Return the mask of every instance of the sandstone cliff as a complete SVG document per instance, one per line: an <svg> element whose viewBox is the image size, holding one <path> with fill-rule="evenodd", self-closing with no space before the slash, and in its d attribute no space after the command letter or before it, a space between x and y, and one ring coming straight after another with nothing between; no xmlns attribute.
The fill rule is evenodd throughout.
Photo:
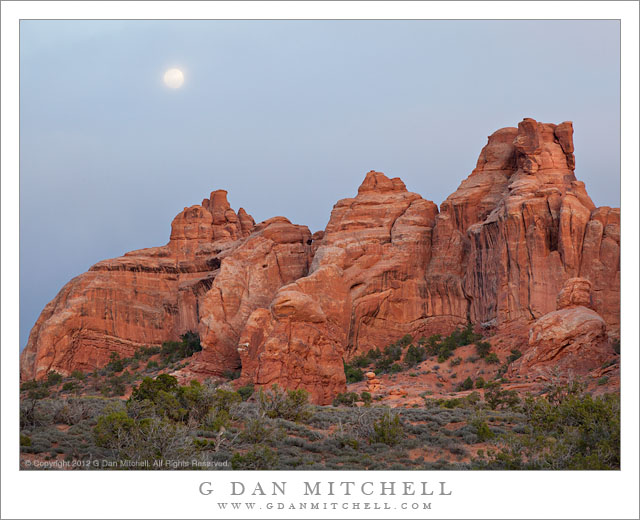
<svg viewBox="0 0 640 520"><path fill-rule="evenodd" d="M186 208L173 221L170 242L166 246L137 251L99 263L67 284L45 308L32 331L21 361L21 378L41 377L49 371L91 370L106 363L112 350L128 357L140 345L158 344L191 329L199 332L204 350L193 357L182 375L204 377L242 368L241 383L308 388L316 402L325 403L346 387L342 361L375 346L381 347L407 333L415 336L449 332L468 321L497 330L531 330L530 355L524 355L518 370L529 370L558 361L558 367L574 368L576 357L552 354L558 341L573 344L573 350L598 362L606 337L619 335L619 293L620 209L596 208L576 175L571 123L545 124L526 118L515 128L503 128L490 136L472 173L439 207L407 189L402 181L371 170L353 198L340 200L334 207L325 231L314 233L279 216L256 225L244 210L232 211L223 190L213 192L202 204ZM580 306L566 305L582 298Z"/></svg>

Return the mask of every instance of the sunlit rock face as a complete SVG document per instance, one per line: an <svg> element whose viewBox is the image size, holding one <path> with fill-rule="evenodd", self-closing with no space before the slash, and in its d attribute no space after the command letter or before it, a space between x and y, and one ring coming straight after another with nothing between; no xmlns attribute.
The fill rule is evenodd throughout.
<svg viewBox="0 0 640 520"><path fill-rule="evenodd" d="M556 363L569 369L577 357L552 354L552 337L573 338L579 355L600 359L605 351L585 349L619 333L619 293L620 209L596 208L575 173L572 123L544 124L526 118L515 128L504 128L490 135L474 170L440 206L408 191L401 180L370 170L354 197L337 201L325 230L312 233L280 216L258 224L243 210L232 210L224 190L215 191L199 205L184 209L173 221L170 241L166 246L131 252L119 258L101 262L67 284L40 315L21 359L22 378L42 377L48 371L92 370L107 363L111 351L127 357L140 345L158 344L190 330L199 331L204 350L194 355L181 373L185 378L217 376L229 370L242 370L240 384L271 385L309 389L315 402L326 403L346 388L342 361L374 347L382 347L408 333L415 337L448 332L467 321L501 330L532 330L532 339L522 336L522 344L540 354L523 355L519 371Z"/></svg>

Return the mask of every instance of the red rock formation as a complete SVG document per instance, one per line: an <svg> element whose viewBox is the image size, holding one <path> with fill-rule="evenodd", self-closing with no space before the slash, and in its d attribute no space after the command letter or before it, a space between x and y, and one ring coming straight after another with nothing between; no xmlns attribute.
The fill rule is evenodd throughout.
<svg viewBox="0 0 640 520"><path fill-rule="evenodd" d="M600 368L604 363L614 357L606 332L606 322L598 313L586 307L591 303L591 285L589 281L581 278L574 278L567 281L557 298L558 310L546 314L532 324L529 335L528 348L522 357L509 367L508 377L524 374L530 379L534 379L537 374L547 378L555 374L562 376L582 376L594 369Z"/></svg>
<svg viewBox="0 0 640 520"><path fill-rule="evenodd" d="M90 271L71 281L42 312L21 358L22 378L40 377L52 369L66 373L75 368L89 370L106 363L111 350L129 356L139 344L158 344L187 330L199 330L204 350L193 357L182 375L204 377L243 367L240 382L308 389L317 403L328 403L346 384L341 361L373 347L382 347L407 333L416 336L448 332L469 320L487 326L519 341L530 327L532 340L518 365L520 371L551 366L583 371L606 355L605 333L616 337L619 326L619 287L620 211L614 208L595 208L581 181L576 181L572 123L544 124L526 118L515 128L503 128L490 136L472 173L440 207L407 190L402 181L371 170L354 198L342 199L334 207L326 229L313 234L280 216L257 225L242 208L236 213L229 207L224 190L215 191L198 206L187 208L174 219L169 245L140 251L96 264Z"/></svg>
<svg viewBox="0 0 640 520"><path fill-rule="evenodd" d="M45 308L32 330L26 347L21 356L21 378L26 379L43 377L50 369L66 375L75 369L90 371L107 363L111 352L116 352L123 357L130 356L139 346L156 345L199 327L198 302L207 292L219 270L221 259L235 248L231 241L235 214L226 201L226 191L212 193L211 204L215 215L226 215L227 220L219 219L215 222L209 209L197 205L183 210L173 221L170 242L165 246L134 251L117 258L97 263L87 272L71 280ZM242 211L244 223L252 222L252 218ZM214 236L223 236L221 240L214 241Z"/></svg>
<svg viewBox="0 0 640 520"><path fill-rule="evenodd" d="M310 231L304 226L293 225L285 217L275 217L255 226L252 235L223 259L221 268L210 289L200 300L199 313L199 329L203 351L196 357L197 363L191 370L204 374L222 375L225 370L234 370L240 367L240 360L237 350L240 335L249 316L255 309L268 306L279 288L307 274L311 260Z"/></svg>

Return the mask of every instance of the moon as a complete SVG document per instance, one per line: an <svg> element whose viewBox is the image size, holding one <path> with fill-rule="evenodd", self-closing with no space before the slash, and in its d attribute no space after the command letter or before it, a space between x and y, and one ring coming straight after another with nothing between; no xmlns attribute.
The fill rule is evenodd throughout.
<svg viewBox="0 0 640 520"><path fill-rule="evenodd" d="M169 88L176 89L180 88L184 82L184 75L181 69L173 68L166 71L164 75L164 82Z"/></svg>

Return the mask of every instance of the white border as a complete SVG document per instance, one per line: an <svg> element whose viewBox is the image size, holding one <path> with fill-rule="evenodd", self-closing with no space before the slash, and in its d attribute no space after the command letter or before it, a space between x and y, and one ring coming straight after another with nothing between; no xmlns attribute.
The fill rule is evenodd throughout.
<svg viewBox="0 0 640 520"><path fill-rule="evenodd" d="M146 2L2 2L2 163L2 259L2 354L2 518L215 518L224 515L214 507L217 498L199 496L197 488L202 480L213 481L215 489L223 489L227 480L289 481L290 488L302 480L396 480L446 480L455 495L432 498L432 511L417 513L414 518L638 518L638 172L638 2L565 2ZM622 379L623 383L622 470L618 472L288 472L159 472L104 472L87 474L80 472L18 472L18 464L18 275L18 95L19 89L18 22L20 18L200 18L242 19L251 18L390 18L498 18L543 18L622 19L622 270ZM389 511L305 511L259 510L260 518L343 518L389 518ZM230 518L247 517L247 511L223 513Z"/></svg>

